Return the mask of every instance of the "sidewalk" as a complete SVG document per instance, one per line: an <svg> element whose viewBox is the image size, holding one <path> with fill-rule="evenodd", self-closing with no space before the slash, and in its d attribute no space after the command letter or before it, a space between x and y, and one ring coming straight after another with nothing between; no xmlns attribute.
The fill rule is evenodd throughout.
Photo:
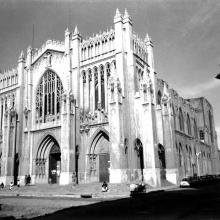
<svg viewBox="0 0 220 220"><path fill-rule="evenodd" d="M9 190L9 186L0 191L0 196L11 197L17 196L28 197L51 197L74 198L81 198L81 196L93 198L125 198L130 196L130 187L129 189L130 184L109 184L109 188L108 192L101 192L101 183L91 183L87 184L82 184L74 186L68 185L62 186L53 184L51 185L47 184L43 184L27 186L22 186L20 187L14 186L12 190ZM147 189L147 193L178 188L178 186L169 186L158 188L151 188L150 185Z"/></svg>

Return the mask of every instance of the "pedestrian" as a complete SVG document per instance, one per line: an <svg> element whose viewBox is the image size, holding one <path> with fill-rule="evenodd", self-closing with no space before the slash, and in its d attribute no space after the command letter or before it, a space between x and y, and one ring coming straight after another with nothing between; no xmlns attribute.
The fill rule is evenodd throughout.
<svg viewBox="0 0 220 220"><path fill-rule="evenodd" d="M27 182L29 187L31 183L31 178L30 173L27 177Z"/></svg>
<svg viewBox="0 0 220 220"><path fill-rule="evenodd" d="M20 181L21 180L17 179L17 187L20 187Z"/></svg>
<svg viewBox="0 0 220 220"><path fill-rule="evenodd" d="M1 190L5 189L4 188L4 184L5 183L1 182L0 187Z"/></svg>
<svg viewBox="0 0 220 220"><path fill-rule="evenodd" d="M77 172L73 172L72 176L72 180L73 186L75 186L77 182L76 173Z"/></svg>
<svg viewBox="0 0 220 220"><path fill-rule="evenodd" d="M104 181L102 185L102 192L107 192L108 190L108 184Z"/></svg>
<svg viewBox="0 0 220 220"><path fill-rule="evenodd" d="M25 175L25 185L26 187L28 183L27 179L27 175Z"/></svg>
<svg viewBox="0 0 220 220"><path fill-rule="evenodd" d="M11 182L9 186L9 190L12 190L13 186L13 182Z"/></svg>

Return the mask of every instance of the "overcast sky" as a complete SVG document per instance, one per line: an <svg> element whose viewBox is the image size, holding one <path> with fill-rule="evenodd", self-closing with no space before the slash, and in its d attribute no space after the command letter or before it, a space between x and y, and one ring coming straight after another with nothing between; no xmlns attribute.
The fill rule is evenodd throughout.
<svg viewBox="0 0 220 220"><path fill-rule="evenodd" d="M220 136L220 81L214 78L215 74L220 72L220 0L161 0L103 1L82 0L74 1L68 1L4 0L0 0L0 70L16 67L17 58L22 50L26 51L26 48L31 44L33 37L33 23L34 25L34 46L38 48L48 39L64 40L64 32L67 26L72 30L77 25L79 30L83 37L89 36L100 31L104 31L113 26L113 19L117 6L123 14L126 7L132 18L133 28L143 39L147 32L151 37L154 44L154 52L156 71L159 77L167 81L171 87L175 89L182 96L186 98L205 96L214 107L214 113L216 128Z"/></svg>

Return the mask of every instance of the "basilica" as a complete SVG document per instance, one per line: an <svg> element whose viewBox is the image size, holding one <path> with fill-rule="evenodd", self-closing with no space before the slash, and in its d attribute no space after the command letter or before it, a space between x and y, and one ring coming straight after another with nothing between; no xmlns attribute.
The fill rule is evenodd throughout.
<svg viewBox="0 0 220 220"><path fill-rule="evenodd" d="M219 167L220 161L212 107L208 100L202 97L187 99L180 97L155 71L152 41L148 35L143 40L135 33L131 18L126 9L123 15L117 8L113 21L113 28L86 38L82 37L76 26L74 31L65 30L64 41L49 40L39 49L28 47L25 53L21 52L15 69L0 73L0 182L7 184L19 180L23 184L26 175L30 175L33 184L52 183L63 185L69 184L75 181L79 184L94 182L127 183L144 181L154 187L159 187L166 181L176 185L185 176L213 174L220 173Z"/></svg>

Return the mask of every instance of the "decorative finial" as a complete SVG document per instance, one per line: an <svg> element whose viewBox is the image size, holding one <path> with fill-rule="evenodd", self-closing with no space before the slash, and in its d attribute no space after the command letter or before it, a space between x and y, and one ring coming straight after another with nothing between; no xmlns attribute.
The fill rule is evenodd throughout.
<svg viewBox="0 0 220 220"><path fill-rule="evenodd" d="M129 18L130 16L128 13L127 9L125 7L124 18Z"/></svg>
<svg viewBox="0 0 220 220"><path fill-rule="evenodd" d="M151 39L148 34L148 32L145 37L144 41L147 42L151 41Z"/></svg>
<svg viewBox="0 0 220 220"><path fill-rule="evenodd" d="M79 33L77 26L76 25L74 31L74 35L80 34Z"/></svg>
<svg viewBox="0 0 220 220"><path fill-rule="evenodd" d="M24 59L24 53L22 49L20 56L19 55L19 59Z"/></svg>
<svg viewBox="0 0 220 220"><path fill-rule="evenodd" d="M115 17L120 17L121 15L121 14L118 8L117 7Z"/></svg>
<svg viewBox="0 0 220 220"><path fill-rule="evenodd" d="M68 34L69 32L68 26L65 31L65 34Z"/></svg>

